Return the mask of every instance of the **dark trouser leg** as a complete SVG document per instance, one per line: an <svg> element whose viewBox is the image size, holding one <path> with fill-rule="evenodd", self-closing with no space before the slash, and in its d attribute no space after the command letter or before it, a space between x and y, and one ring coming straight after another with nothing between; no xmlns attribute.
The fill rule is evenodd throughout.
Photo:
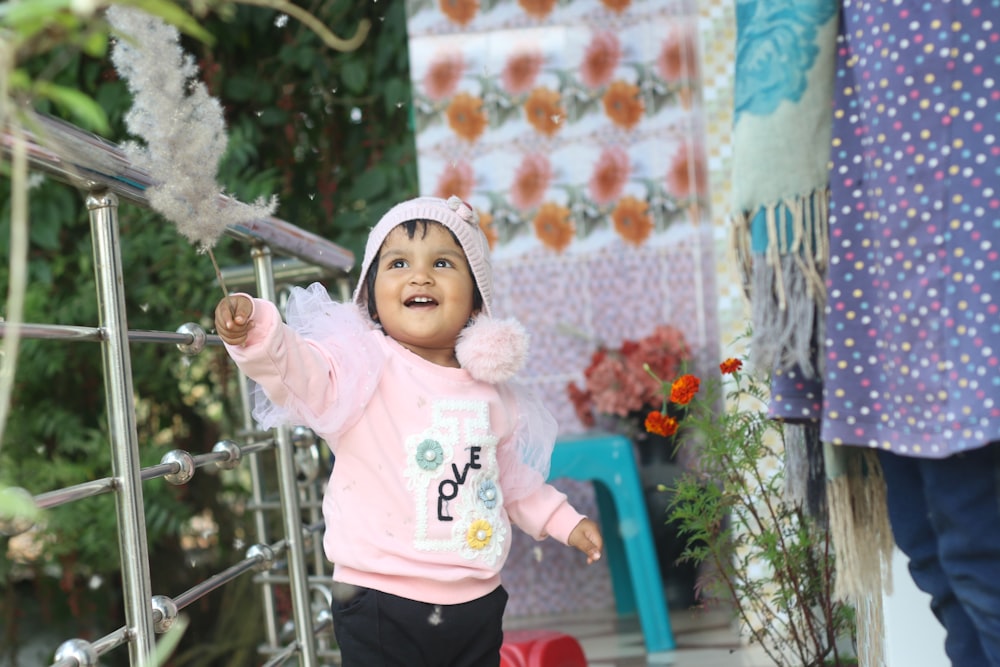
<svg viewBox="0 0 1000 667"><path fill-rule="evenodd" d="M947 631L945 649L954 667L1000 666L1000 504L997 480L997 444L940 460L908 458L884 453L880 455L888 490L888 509L897 545L909 559L909 569L916 585L931 596L931 609Z"/></svg>
<svg viewBox="0 0 1000 667"><path fill-rule="evenodd" d="M499 667L502 639L502 618L508 596L502 587L479 599L457 605L436 605L419 602L368 589L361 589L357 595L346 601L332 603L334 629L341 652L343 667Z"/></svg>

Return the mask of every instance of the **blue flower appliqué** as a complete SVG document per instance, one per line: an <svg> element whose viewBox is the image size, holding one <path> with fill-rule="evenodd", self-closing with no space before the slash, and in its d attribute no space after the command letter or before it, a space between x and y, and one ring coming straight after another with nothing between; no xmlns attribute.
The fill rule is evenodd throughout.
<svg viewBox="0 0 1000 667"><path fill-rule="evenodd" d="M437 468L442 464L444 452L442 446L436 440L428 439L421 442L417 447L416 458L417 463L423 470L433 470Z"/></svg>
<svg viewBox="0 0 1000 667"><path fill-rule="evenodd" d="M738 0L737 5L737 47L735 72L734 109L736 120L744 112L759 115L770 115L783 100L798 102L806 90L809 72L812 68L818 54L817 37L820 27L836 16L838 3L830 0Z"/></svg>
<svg viewBox="0 0 1000 667"><path fill-rule="evenodd" d="M495 484L492 480L484 480L480 486L478 492L478 496L487 509L492 509L496 506L499 495L499 492Z"/></svg>

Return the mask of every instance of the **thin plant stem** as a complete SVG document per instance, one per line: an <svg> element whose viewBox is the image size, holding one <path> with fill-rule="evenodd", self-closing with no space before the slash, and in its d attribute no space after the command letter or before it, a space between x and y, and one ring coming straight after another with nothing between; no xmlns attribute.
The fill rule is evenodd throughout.
<svg viewBox="0 0 1000 667"><path fill-rule="evenodd" d="M222 272L211 247L207 247L206 251L210 258L218 281L221 287L224 297L233 317L235 318L235 307L230 298L230 295L223 277Z"/></svg>
<svg viewBox="0 0 1000 667"><path fill-rule="evenodd" d="M13 143L11 154L11 230L9 268L9 279L5 320L6 326L0 362L0 447L2 445L16 370L21 328L23 322L25 294L27 275L28 232L27 205L28 198L27 174L28 170L26 139L18 123L9 123ZM6 104L6 90L0 91Z"/></svg>
<svg viewBox="0 0 1000 667"><path fill-rule="evenodd" d="M285 0L236 0L241 4L269 8L286 13L303 24L312 31L329 47L335 50L346 52L355 50L362 44L367 35L370 28L370 22L366 19L360 21L355 33L351 38L345 39L339 37L332 32L315 16L306 10Z"/></svg>

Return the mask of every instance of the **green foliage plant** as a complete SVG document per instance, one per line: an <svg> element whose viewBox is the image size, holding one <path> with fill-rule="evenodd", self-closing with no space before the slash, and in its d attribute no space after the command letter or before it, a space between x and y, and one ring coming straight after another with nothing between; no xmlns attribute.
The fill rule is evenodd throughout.
<svg viewBox="0 0 1000 667"><path fill-rule="evenodd" d="M181 29L185 50L195 54L201 77L224 110L230 141L217 175L229 195L244 201L279 195L278 217L358 252L369 228L392 204L416 194L415 144L410 119L410 89L404 3L311 0L288 3L265 0L13 0L0 5L0 121L7 123L25 109L65 119L117 143L128 138L123 119L133 99L107 58L109 31L101 11L110 4L139 6ZM11 350L0 363L0 517L37 523L31 534L43 552L28 562L8 557L9 538L0 535L0 662L18 663L18 651L42 630L60 637L99 636L122 623L113 501L108 494L39 513L23 496L1 490L15 486L36 494L109 475L110 465L99 347L92 344L19 339L11 333L19 321L94 327L97 317L88 217L79 191L29 171L23 144L17 141L10 157L0 154L0 292L6 296L4 346ZM131 347L141 465L155 465L170 448L203 453L242 424L237 378L223 350L210 348L194 359L182 358L172 346L137 344ZM156 479L143 486L154 593L174 594L241 558L253 528L250 515L242 512L248 486L244 468L217 474L201 470L190 484L174 487ZM123 203L119 213L129 329L170 330L187 321L211 328L211 312L221 293L206 257L154 212ZM190 621L171 665L235 667L252 663L263 632L262 613L253 611L258 587L247 577L185 609ZM192 516L207 511L220 525L210 547L193 560L180 539ZM214 251L225 266L248 262L247 246L223 237ZM353 50L338 50L302 16L300 9L348 40ZM101 658L111 667L128 657L121 650Z"/></svg>
<svg viewBox="0 0 1000 667"><path fill-rule="evenodd" d="M767 416L770 376L757 370L745 370L742 360L731 358L720 364L721 377L704 383L691 374L662 382L663 407L646 418L647 431L676 437L692 450L697 464L664 489L672 495L667 514L688 542L680 560L694 562L702 571L697 590L701 600L731 603L742 633L753 643L759 644L777 667L813 667L857 664L850 649L843 655L844 642L856 643L854 609L834 596L835 566L830 534L823 522L787 496L782 461L786 425Z"/></svg>

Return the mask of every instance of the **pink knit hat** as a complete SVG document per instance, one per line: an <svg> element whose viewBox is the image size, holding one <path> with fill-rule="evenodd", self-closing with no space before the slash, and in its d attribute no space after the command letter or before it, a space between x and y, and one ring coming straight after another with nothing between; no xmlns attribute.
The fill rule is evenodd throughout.
<svg viewBox="0 0 1000 667"><path fill-rule="evenodd" d="M397 226L410 220L428 220L440 223L454 233L462 248L483 301L482 311L460 335L456 345L456 355L461 365L476 379L490 383L503 382L513 377L522 366L527 355L528 336L522 325L514 319L495 320L492 315L493 276L488 241L479 224L478 216L472 207L456 196L445 199L425 196L406 201L396 205L382 217L369 234L361 269L361 276L352 298L362 312L367 313L368 299L366 276L386 237Z"/></svg>
<svg viewBox="0 0 1000 667"><path fill-rule="evenodd" d="M383 216L369 234L361 269L361 277L354 294L354 302L366 307L368 298L365 278L387 235L399 224L413 220L428 220L441 223L455 234L464 252L475 281L483 300L483 312L491 317L493 275L489 254L488 240L479 225L478 215L472 207L456 196L446 199L426 196L409 200L396 205Z"/></svg>

